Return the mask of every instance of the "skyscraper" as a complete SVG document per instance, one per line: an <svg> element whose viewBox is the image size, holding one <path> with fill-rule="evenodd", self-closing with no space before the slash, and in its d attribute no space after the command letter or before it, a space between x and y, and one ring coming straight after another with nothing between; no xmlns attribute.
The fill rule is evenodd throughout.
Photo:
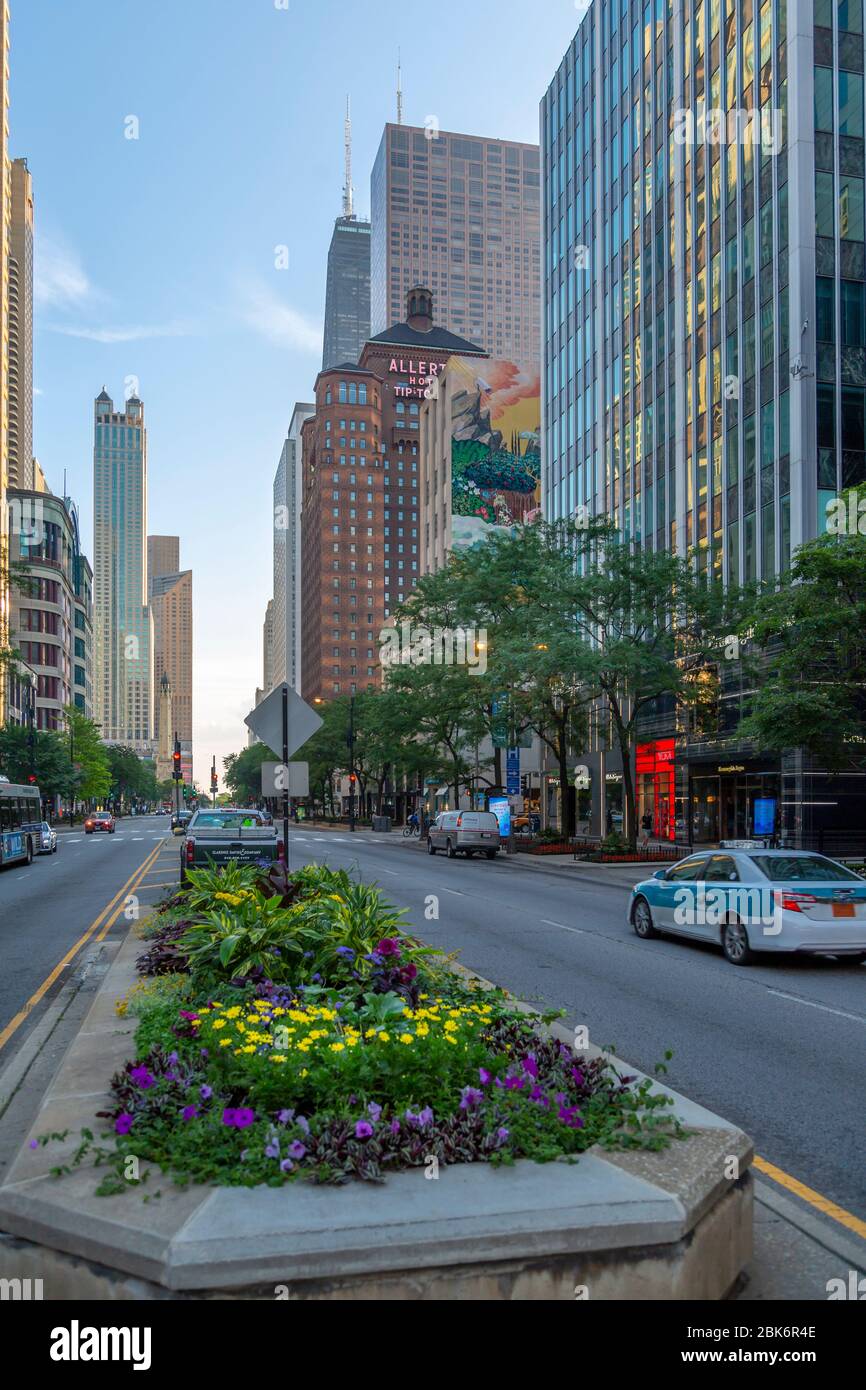
<svg viewBox="0 0 866 1390"><path fill-rule="evenodd" d="M104 388L95 401L94 424L94 606L97 631L96 696L103 739L134 747L140 754L150 753L154 719L153 680L153 624L148 599L146 533L147 503L147 444L143 404L137 396L131 396L119 412Z"/></svg>
<svg viewBox="0 0 866 1390"><path fill-rule="evenodd" d="M797 5L747 0L648 6L597 1L586 15L541 104L544 228L544 495L547 517L603 513L644 547L695 553L697 566L732 583L772 580L788 568L794 548L825 529L826 507L842 489L866 480L866 219L864 195L863 0L822 0ZM783 836L798 844L852 818L857 783L840 777L832 789L795 749L781 759L761 757L735 734L749 694L740 664L731 661L722 672L720 734L704 740L677 727L676 714L657 711L638 751L641 804L672 837L675 825L704 841L754 834L757 802L775 804ZM592 768L596 806L618 774L599 752Z"/></svg>
<svg viewBox="0 0 866 1390"><path fill-rule="evenodd" d="M303 423L316 410L313 404L301 403L295 406L274 481L273 492L273 554L272 685L285 681L296 690L300 690L301 645L300 640L300 538L302 481L301 464L302 449L301 430Z"/></svg>
<svg viewBox="0 0 866 1390"><path fill-rule="evenodd" d="M34 212L32 179L25 159L15 159L11 165L11 227L9 273L9 425L8 450L9 486L27 490L34 488L33 439L33 270Z"/></svg>
<svg viewBox="0 0 866 1390"><path fill-rule="evenodd" d="M9 420L9 359L8 355L10 246L11 224L11 191L8 152L9 56L9 0L0 0L0 651L7 647L9 638L9 597L7 567L8 559L8 511L6 503L6 491L8 484ZM6 710L6 670L4 662L0 662L0 713Z"/></svg>
<svg viewBox="0 0 866 1390"><path fill-rule="evenodd" d="M328 256L322 370L346 361L356 362L370 331L370 223L355 217L351 156L351 117L347 100L345 128L345 175L342 215L336 219Z"/></svg>
<svg viewBox="0 0 866 1390"><path fill-rule="evenodd" d="M539 153L538 146L455 134L435 129L386 124L371 179L371 333L376 336L402 317L407 293L415 284L429 287L435 296L437 324L480 345L492 357L536 363L540 355L540 306L541 302Z"/></svg>
<svg viewBox="0 0 866 1390"><path fill-rule="evenodd" d="M166 676L171 693L172 741L176 733L181 744L182 766L185 781L192 783L193 747L193 607L192 571L180 569L180 538L167 536L149 536L147 542L148 564L148 592L153 621L154 685L158 694ZM162 746L161 712L164 705L158 701L154 714L154 738Z"/></svg>

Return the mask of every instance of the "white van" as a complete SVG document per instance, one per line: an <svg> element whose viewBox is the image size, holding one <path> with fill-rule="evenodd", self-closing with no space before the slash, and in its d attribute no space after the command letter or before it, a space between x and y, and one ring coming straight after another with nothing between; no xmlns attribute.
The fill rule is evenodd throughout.
<svg viewBox="0 0 866 1390"><path fill-rule="evenodd" d="M451 859L460 852L472 857L476 852L485 853L489 859L493 859L500 849L500 832L497 817L491 812L452 811L441 813L429 828L427 846L429 855L442 848Z"/></svg>

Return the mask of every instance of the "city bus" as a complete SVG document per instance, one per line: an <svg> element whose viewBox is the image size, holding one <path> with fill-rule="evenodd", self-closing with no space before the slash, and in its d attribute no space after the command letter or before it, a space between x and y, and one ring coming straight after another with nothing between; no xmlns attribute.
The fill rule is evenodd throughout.
<svg viewBox="0 0 866 1390"><path fill-rule="evenodd" d="M30 864L41 842L41 801L38 787L34 785L19 785L0 781L0 866L18 862Z"/></svg>

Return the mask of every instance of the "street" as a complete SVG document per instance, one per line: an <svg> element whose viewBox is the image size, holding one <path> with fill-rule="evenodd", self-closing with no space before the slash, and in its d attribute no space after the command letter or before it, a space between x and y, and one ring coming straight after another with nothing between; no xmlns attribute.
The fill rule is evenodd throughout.
<svg viewBox="0 0 866 1390"><path fill-rule="evenodd" d="M0 979L0 1039L5 1046L0 1056L5 1063L7 1050L19 1046L37 1012L33 1008L26 1019L19 1018L38 991L43 990L38 1003L49 1002L65 981L62 969L51 979L59 964L78 946L84 947L83 935L98 941L117 913L120 926L126 926L127 894L135 891L143 907L162 893L167 874L151 875L139 886L137 872L162 844L169 842L167 816L120 819L114 836L103 833L86 835L82 826L60 833L57 854L36 857L31 866L13 865L0 871L0 931L4 966ZM111 913L103 912L112 903Z"/></svg>
<svg viewBox="0 0 866 1390"><path fill-rule="evenodd" d="M758 1156L866 1220L866 1187L862 1169L863 1112L850 1101L863 1093L862 1062L866 1037L865 968L830 961L773 958L749 968L733 968L714 948L670 938L641 942L624 920L629 891L622 883L603 882L604 870L546 870L500 857L494 862L430 857L416 844L392 837L292 831L290 849L292 864L322 859L336 868L357 864L364 879L377 879L388 898L408 910L408 923L416 935L447 952L456 951L462 964L538 1006L564 1008L569 1025L586 1024L592 1042L611 1046L620 1057L649 1074L668 1048L674 1053L666 1080L672 1087L736 1123L752 1136ZM438 898L438 920L425 919L425 899Z"/></svg>

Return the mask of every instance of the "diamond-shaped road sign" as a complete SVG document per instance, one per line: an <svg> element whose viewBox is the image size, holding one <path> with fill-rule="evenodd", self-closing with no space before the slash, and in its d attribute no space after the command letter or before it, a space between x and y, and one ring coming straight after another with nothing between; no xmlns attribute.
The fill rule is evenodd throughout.
<svg viewBox="0 0 866 1390"><path fill-rule="evenodd" d="M284 756L283 703L283 691L287 689L287 749L284 755L290 758L321 726L324 720L297 693L293 688L279 685L246 717L244 722L257 738L281 760Z"/></svg>

